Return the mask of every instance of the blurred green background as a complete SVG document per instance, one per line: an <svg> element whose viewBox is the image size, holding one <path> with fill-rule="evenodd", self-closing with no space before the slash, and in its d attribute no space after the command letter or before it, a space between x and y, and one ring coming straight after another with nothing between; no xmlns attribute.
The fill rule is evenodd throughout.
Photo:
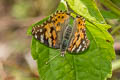
<svg viewBox="0 0 120 80"><path fill-rule="evenodd" d="M48 15L55 11L60 1L61 0L0 0L0 80L37 80L40 78L38 74L36 62L32 59L30 52L30 47L31 37L26 34L28 27L34 23L38 22L39 21ZM111 25L113 27L107 31L113 36L114 42L115 40L114 46L116 53L116 58L112 63L112 69L113 73L112 78L108 79L109 80L120 80L120 0L95 0L97 5L107 24Z"/></svg>

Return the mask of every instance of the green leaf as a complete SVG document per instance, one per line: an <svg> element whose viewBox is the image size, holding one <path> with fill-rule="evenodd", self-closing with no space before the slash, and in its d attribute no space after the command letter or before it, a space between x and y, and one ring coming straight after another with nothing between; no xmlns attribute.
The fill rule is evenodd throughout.
<svg viewBox="0 0 120 80"><path fill-rule="evenodd" d="M109 25L105 24L103 17L101 15L95 4L95 2L91 0L67 0L67 2L70 8L75 12L87 18L86 25L87 34L89 41L90 39L90 44L89 48L85 51L80 53L81 54L76 55L68 53L65 54L65 57L59 56L60 52L59 49L55 49L49 48L43 44L42 44L37 40L33 38L32 41L31 51L32 53L33 58L37 61L39 74L40 74L40 80L104 80L111 76L112 74L111 62L115 57L115 55L113 47L113 41L112 37L107 31L110 27ZM46 63L54 57L57 56L55 55L59 55L47 64ZM29 29L28 32L29 34L31 29ZM104 23L104 24L100 24L103 23ZM82 9L84 10L81 10Z"/></svg>
<svg viewBox="0 0 120 80"><path fill-rule="evenodd" d="M106 23L105 22L97 7L94 1L95 0L66 0L70 8L75 12L80 15L84 17L90 21L98 22L102 23Z"/></svg>
<svg viewBox="0 0 120 80"><path fill-rule="evenodd" d="M67 6L62 2L61 2L58 7L57 10L67 10Z"/></svg>

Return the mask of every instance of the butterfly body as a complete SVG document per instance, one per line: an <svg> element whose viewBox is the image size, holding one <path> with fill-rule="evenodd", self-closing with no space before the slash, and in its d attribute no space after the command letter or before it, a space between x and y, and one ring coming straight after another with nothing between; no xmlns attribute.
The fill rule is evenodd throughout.
<svg viewBox="0 0 120 80"><path fill-rule="evenodd" d="M62 42L60 47L61 55L64 56L64 54L68 47L69 46L70 40L72 33L71 35L72 31L72 27L68 25L65 30L63 34Z"/></svg>
<svg viewBox="0 0 120 80"><path fill-rule="evenodd" d="M87 39L85 25L85 19L83 17L79 16L76 17L73 22L73 25L70 24L70 19L72 16L68 13L64 11L58 11L54 14L53 14L48 21L40 25L37 25L33 27L32 31L32 35L38 40L42 43L48 46L49 47L53 48L60 49L62 57L63 55L64 57L65 51L67 51L71 53L76 52L74 53L78 53L87 49L89 45L89 42L91 42Z"/></svg>

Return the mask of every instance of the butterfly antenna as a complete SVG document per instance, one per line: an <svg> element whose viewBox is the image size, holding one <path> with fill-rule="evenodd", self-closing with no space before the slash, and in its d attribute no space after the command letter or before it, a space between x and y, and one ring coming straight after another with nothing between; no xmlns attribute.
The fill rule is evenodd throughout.
<svg viewBox="0 0 120 80"><path fill-rule="evenodd" d="M45 63L47 64L53 60L58 56L61 54L59 54L53 57L49 60Z"/></svg>

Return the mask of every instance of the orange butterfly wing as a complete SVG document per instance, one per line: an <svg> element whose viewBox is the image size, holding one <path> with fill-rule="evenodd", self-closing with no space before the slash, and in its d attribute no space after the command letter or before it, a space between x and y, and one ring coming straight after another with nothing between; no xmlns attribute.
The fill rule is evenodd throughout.
<svg viewBox="0 0 120 80"><path fill-rule="evenodd" d="M79 16L78 15L74 21L74 23L72 35L68 48L68 51L72 53L73 52L78 53L85 50L85 48L86 50L89 45L89 41L90 42L87 38L85 24L85 19L83 17Z"/></svg>

